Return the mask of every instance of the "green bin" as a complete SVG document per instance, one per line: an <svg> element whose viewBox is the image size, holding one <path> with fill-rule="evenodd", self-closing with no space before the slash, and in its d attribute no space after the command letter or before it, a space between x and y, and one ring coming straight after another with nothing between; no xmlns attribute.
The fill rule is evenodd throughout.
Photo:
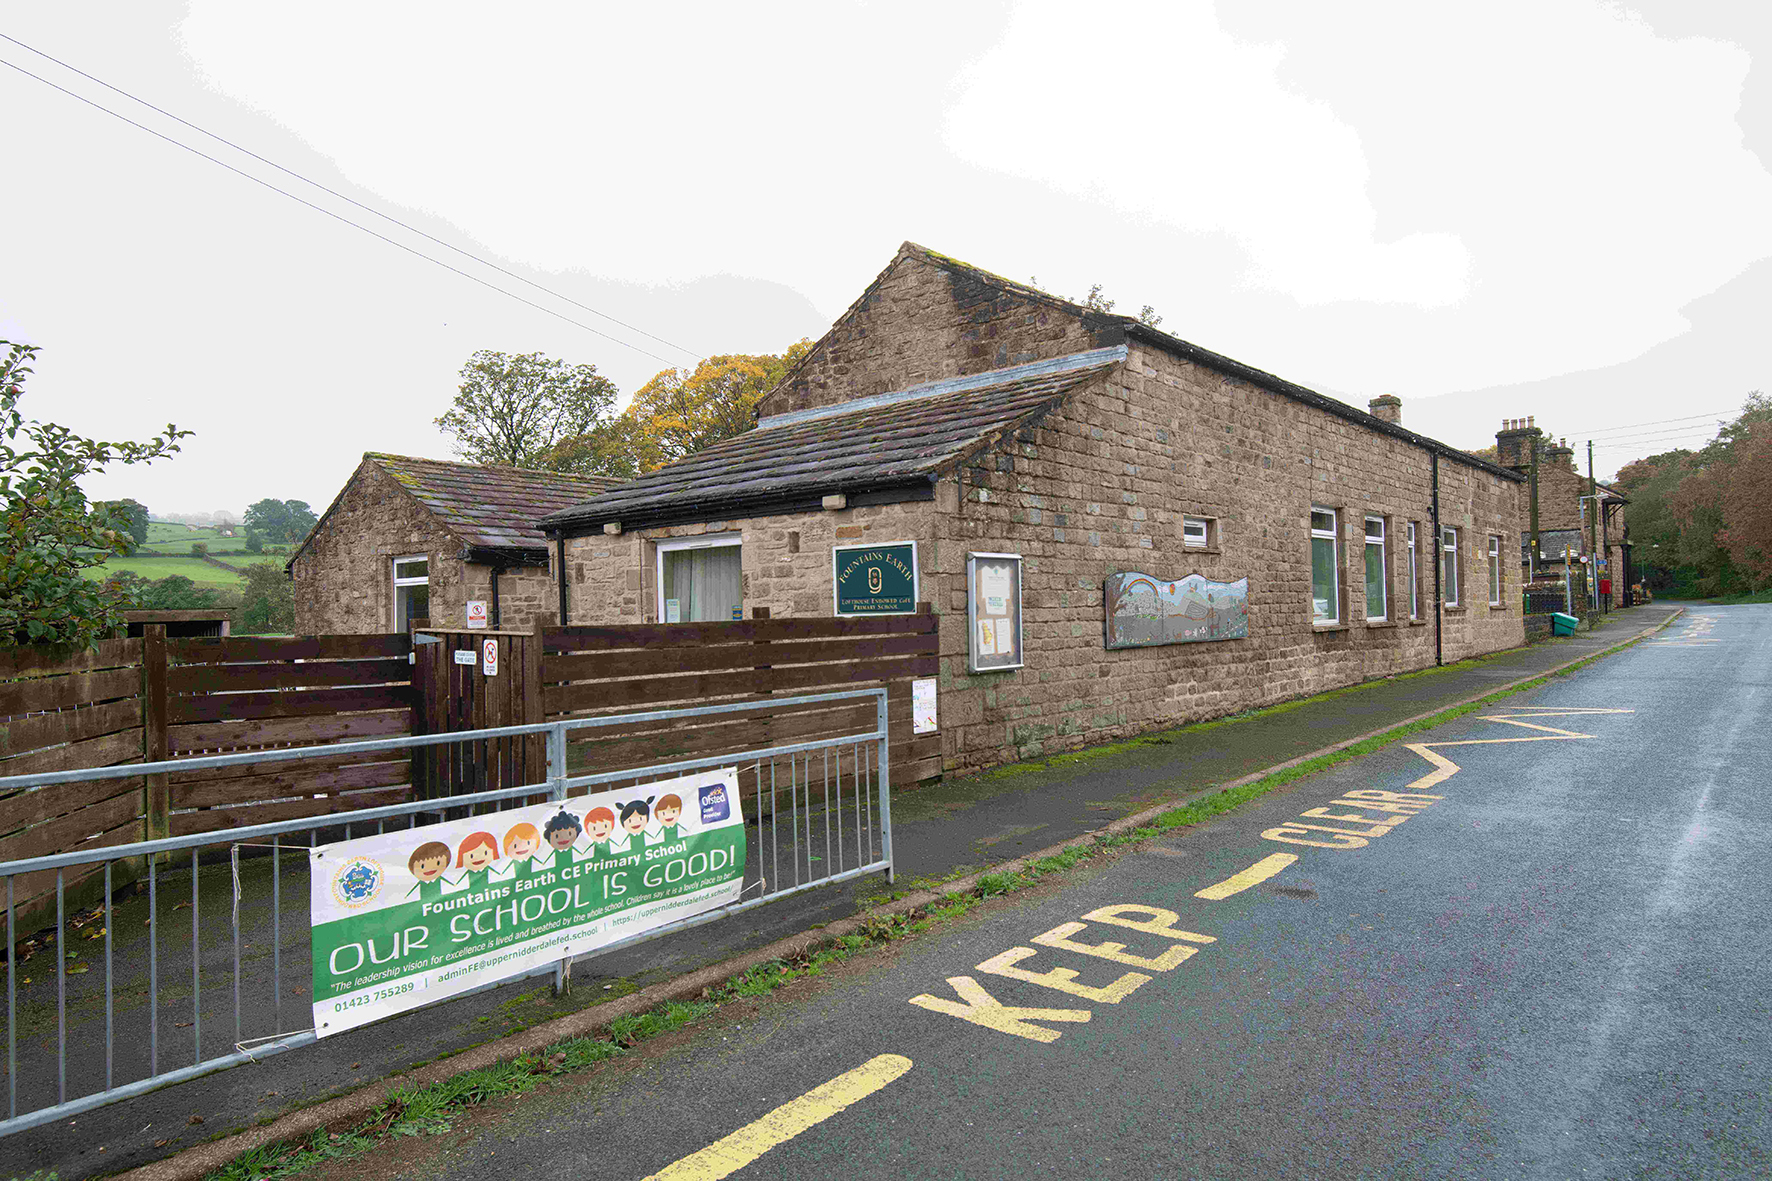
<svg viewBox="0 0 1772 1181"><path fill-rule="evenodd" d="M1557 612L1552 614L1552 631L1555 636L1569 636L1575 633L1579 625L1579 618L1565 613Z"/></svg>

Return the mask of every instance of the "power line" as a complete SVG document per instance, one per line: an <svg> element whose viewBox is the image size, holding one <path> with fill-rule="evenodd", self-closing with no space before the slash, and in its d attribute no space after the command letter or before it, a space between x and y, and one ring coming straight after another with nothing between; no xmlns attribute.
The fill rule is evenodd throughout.
<svg viewBox="0 0 1772 1181"><path fill-rule="evenodd" d="M96 109L168 143L180 148L234 174L288 198L310 209L350 226L383 242L431 263L489 289L504 295L537 310L580 328L613 343L657 360L666 365L672 365L672 361L646 349L619 338L527 298L478 276L472 274L402 242L374 230L336 212L301 197L272 183L243 170L187 144L177 140L153 128L147 126L95 101L57 84L11 61L4 59L0 59L0 65L5 65L24 75L40 82L47 86ZM667 341L662 342L674 348L682 349L682 346L676 345ZM14 39L0 33L0 36L10 41ZM324 189L326 187L310 181L309 183ZM422 231L412 231L430 239ZM683 351L695 355L693 350L683 349ZM405 225L396 219L388 218L398 224ZM465 252L459 251L472 259L474 256ZM528 280L522 280L520 276L512 276L528 283ZM486 264L500 270L504 270L491 264ZM618 323L612 317L604 317ZM360 204L352 200L351 204ZM439 241L432 237L431 241ZM447 243L439 243L447 247ZM546 288L538 288L546 292ZM642 331L637 328L632 331ZM642 335L652 335L643 332ZM505 271L506 275L512 272ZM540 286L532 283L531 286ZM557 295L557 298L566 299ZM595 314L602 316L601 312ZM661 338L651 337L656 340ZM255 156L254 158L263 159Z"/></svg>
<svg viewBox="0 0 1772 1181"><path fill-rule="evenodd" d="M1687 422L1698 419L1715 418L1733 413L1732 411L1724 410L1669 419L1599 428L1590 431L1582 430L1568 432L1566 434L1584 438L1591 437L1597 439L1604 435L1637 430L1642 427Z"/></svg>
<svg viewBox="0 0 1772 1181"><path fill-rule="evenodd" d="M1663 444L1677 444L1684 440L1699 443L1707 443L1718 433L1708 428L1699 428L1695 431L1691 430L1612 440L1593 440L1594 446L1600 449L1639 448L1644 446Z"/></svg>

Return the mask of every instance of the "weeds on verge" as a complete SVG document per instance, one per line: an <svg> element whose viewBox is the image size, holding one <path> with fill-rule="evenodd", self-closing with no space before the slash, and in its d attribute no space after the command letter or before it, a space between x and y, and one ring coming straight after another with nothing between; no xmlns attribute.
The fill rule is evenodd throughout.
<svg viewBox="0 0 1772 1181"><path fill-rule="evenodd" d="M280 1181L324 1162L360 1156L388 1137L444 1134L470 1107L531 1091L553 1076L580 1071L624 1055L640 1043L692 1023L731 1001L762 997L795 980L820 975L830 965L968 912L986 899L1011 893L1104 854L1225 813L1278 788L1489 706L1500 699L1540 686L1601 658L1598 654L1569 668L1392 730L1344 749L1165 811L1140 827L1113 834L1100 834L1015 870L981 874L971 891L947 893L931 904L894 915L867 914L861 928L808 949L791 958L765 962L703 993L702 1000L666 1003L644 1013L616 1018L603 1036L566 1039L533 1054L469 1071L436 1083L395 1092L359 1126L347 1132L317 1131L301 1139L252 1148L210 1175L205 1181Z"/></svg>

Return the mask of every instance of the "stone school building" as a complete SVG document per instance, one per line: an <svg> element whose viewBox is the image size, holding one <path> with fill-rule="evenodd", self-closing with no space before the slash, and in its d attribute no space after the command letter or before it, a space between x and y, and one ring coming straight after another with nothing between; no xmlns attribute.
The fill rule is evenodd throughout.
<svg viewBox="0 0 1772 1181"><path fill-rule="evenodd" d="M958 772L1234 712L1524 643L1519 577L1522 476L1404 428L1398 398L1380 397L1365 412L1124 317L1092 311L909 243L763 402L757 429L543 519L566 575L560 590L570 623L670 622L748 617L760 606L776 617L906 611L925 601L941 616L938 708L945 771Z"/></svg>
<svg viewBox="0 0 1772 1181"><path fill-rule="evenodd" d="M443 461L369 452L285 567L295 583L296 634L363 634L407 631L419 623L445 628L465 628L469 602L485 604L484 627L519 631L557 621L547 543L535 524L542 515L590 498L618 483L610 479Z"/></svg>

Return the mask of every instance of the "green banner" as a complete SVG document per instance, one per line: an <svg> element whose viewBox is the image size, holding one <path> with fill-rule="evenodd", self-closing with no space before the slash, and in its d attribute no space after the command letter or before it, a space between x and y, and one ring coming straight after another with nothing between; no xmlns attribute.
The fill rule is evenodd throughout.
<svg viewBox="0 0 1772 1181"><path fill-rule="evenodd" d="M867 546L833 547L833 562L835 593L835 614L840 615L910 614L916 611L918 588L916 545L913 541Z"/></svg>
<svg viewBox="0 0 1772 1181"><path fill-rule="evenodd" d="M738 900L744 875L745 837L733 769L723 769L627 789L318 847L311 852L313 1009L316 1033L325 1036L475 988Z"/></svg>

